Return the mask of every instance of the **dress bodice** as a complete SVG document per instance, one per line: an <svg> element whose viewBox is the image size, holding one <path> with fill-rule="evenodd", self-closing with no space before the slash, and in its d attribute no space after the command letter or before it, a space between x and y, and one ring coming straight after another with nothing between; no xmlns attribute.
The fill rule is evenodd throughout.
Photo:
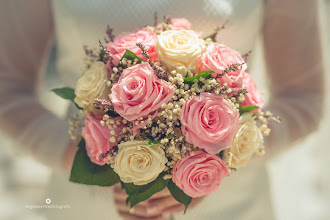
<svg viewBox="0 0 330 220"><path fill-rule="evenodd" d="M218 36L218 42L224 43L238 51L244 53L252 49L254 45L256 37L260 31L263 21L263 0L165 0L167 1L157 0L129 1L103 0L88 1L74 0L57 0L53 2L53 15L55 23L56 39L56 43L58 52L56 63L58 70L63 82L68 85L74 87L76 79L79 75L84 53L82 48L85 45L92 48L98 47L98 40L105 36L105 29L107 25L114 29L114 33L118 35L124 32L128 32L144 26L154 24L154 14L157 13L159 22L165 16L169 16L178 18L181 17L187 18L192 24L192 29L200 32L202 36L206 36L214 32L216 28L221 26L227 20L229 21L228 25Z"/></svg>

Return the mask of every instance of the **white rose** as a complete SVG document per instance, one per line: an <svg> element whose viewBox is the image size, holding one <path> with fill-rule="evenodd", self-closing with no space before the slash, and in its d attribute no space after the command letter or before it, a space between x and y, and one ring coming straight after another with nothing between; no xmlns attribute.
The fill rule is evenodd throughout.
<svg viewBox="0 0 330 220"><path fill-rule="evenodd" d="M232 153L232 162L231 160L232 167L237 168L244 167L254 154L264 148L264 143L263 136L261 132L257 126L255 121L253 118L251 113L245 113L240 116L239 121L240 126L238 131L235 136L233 140L232 146L225 150Z"/></svg>
<svg viewBox="0 0 330 220"><path fill-rule="evenodd" d="M87 108L91 106L95 98L101 98L101 95L102 96L106 86L107 74L105 70L105 64L102 62L95 62L79 79L77 82L76 86L75 91L76 96L74 100L79 106L83 108Z"/></svg>
<svg viewBox="0 0 330 220"><path fill-rule="evenodd" d="M144 185L151 182L156 179L161 172L165 169L165 165L167 161L164 151L159 145L148 146L148 141L127 141L129 142L124 142L118 145L119 150L116 156L114 166L114 170L119 176L121 180L126 183L133 183L136 185Z"/></svg>
<svg viewBox="0 0 330 220"><path fill-rule="evenodd" d="M157 36L156 50L158 58L160 59L162 63L168 67L170 71L174 70L178 67L182 66L186 67L189 71L194 71L196 67L196 62L201 56L206 46L204 40L200 39L198 35L194 31L188 30L174 31L176 30L170 30L163 32Z"/></svg>

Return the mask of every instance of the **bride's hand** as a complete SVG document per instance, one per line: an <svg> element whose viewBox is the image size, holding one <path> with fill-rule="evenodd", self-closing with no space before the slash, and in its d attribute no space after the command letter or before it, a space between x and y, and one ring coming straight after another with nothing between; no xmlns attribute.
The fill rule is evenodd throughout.
<svg viewBox="0 0 330 220"><path fill-rule="evenodd" d="M115 203L118 211L121 216L126 220L140 220L144 219L153 220L167 220L171 214L179 212L183 212L185 208L184 205L176 201L168 190L167 188L160 192L155 194L149 199L136 205L132 210L126 204L127 195L124 190L120 189L120 185L114 186ZM188 208L191 208L195 206L202 201L203 197L199 198L194 198Z"/></svg>
<svg viewBox="0 0 330 220"><path fill-rule="evenodd" d="M149 206L149 204L148 200L140 203L134 206L134 208L130 209L129 205L126 205L126 200L128 196L124 190L122 190L120 184L116 184L113 189L115 202L116 207L119 214L123 219L128 220L164 220L168 219L164 216L162 214L158 209L154 209ZM161 198L166 197L167 193L161 192L152 196L152 198Z"/></svg>

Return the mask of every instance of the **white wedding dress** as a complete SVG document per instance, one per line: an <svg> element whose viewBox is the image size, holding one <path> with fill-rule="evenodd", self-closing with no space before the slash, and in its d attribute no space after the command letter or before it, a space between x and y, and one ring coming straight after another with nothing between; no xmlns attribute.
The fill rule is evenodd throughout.
<svg viewBox="0 0 330 220"><path fill-rule="evenodd" d="M154 23L154 13L157 12L159 20L164 16L185 17L192 23L192 28L206 36L229 19L229 24L218 35L218 42L224 43L243 54L255 48L256 39L262 34L265 14L264 1L260 0L165 0L122 1L114 0L53 0L51 12L49 4L42 0L34 0L28 5L7 2L2 13L9 23L0 23L4 27L15 27L11 34L4 33L0 38L0 45L4 48L0 53L0 102L8 104L0 107L1 127L22 144L25 150L41 161L53 167L57 167L69 139L67 132L67 122L59 119L53 114L41 106L34 91L40 86L42 77L45 71L46 59L51 43L51 32L55 29L56 57L52 57L47 61L57 66L57 72L65 86L75 87L75 83L80 75L80 69L84 55L83 46L98 47L98 40L103 39L107 23L114 29L116 35ZM187 219L191 220L208 219L212 220L225 219L245 220L274 219L266 166L263 160L255 159L245 168L239 170L223 180L217 192L206 197L200 204L183 215L178 213L174 219ZM45 197L51 198L53 204L69 204L71 209L45 209L48 219L120 219L116 211L111 190L99 187L75 184L68 181L68 176L59 171L54 171ZM302 115L296 110L300 108L307 109L309 103L315 106L316 111L321 108L314 97L322 97L322 91L315 91L309 101L302 93L293 99L290 95L285 97L272 95L272 107L275 112L286 120L276 129L269 143L285 148L288 143L308 133L310 129L300 128L295 132L287 133L295 125L317 124L318 119L306 112ZM271 83L271 91L290 93L289 88L296 84L295 78L285 72L272 73L272 81L286 80L284 85ZM301 86L309 85L309 74L302 74L306 77L299 81ZM16 117L4 117L13 109L17 110ZM32 21L26 20L28 12L34 12ZM10 126L12 120L19 120L20 126ZM317 48L311 48L312 54L319 56ZM71 105L68 115L69 118L74 111ZM285 108L281 108L277 103L284 103ZM15 62L23 57L25 62ZM310 38L318 40L317 35ZM314 65L313 72L318 72ZM27 109L30 114L23 114ZM38 90L39 94L47 92ZM16 35L15 41L10 40ZM52 28L52 18L55 25ZM38 70L41 74L37 75Z"/></svg>
<svg viewBox="0 0 330 220"><path fill-rule="evenodd" d="M153 25L154 12L158 13L159 20L166 15L174 17L185 17L191 22L193 29L202 32L204 36L213 33L215 29L229 19L229 23L224 31L219 34L218 40L234 48L243 54L254 48L255 41L260 33L263 21L263 6L261 0L237 1L197 0L193 1L189 0L180 1L174 0L165 1L157 0L150 0L127 4L122 1L110 1L106 0L90 1L72 1L58 0L53 2L53 9L56 27L56 35L58 54L57 65L59 74L68 86L74 87L77 78L81 74L79 70L83 55L82 45L86 45L96 47L99 39L103 39L105 26L109 24L117 34L130 31L148 24ZM210 195L197 207L188 211L186 215L178 214L175 219L238 219L273 219L273 213L271 209L269 187L265 165L258 164L254 165L250 164L249 168L240 170L238 174L225 179L217 192ZM68 183L68 177L61 174L55 174L50 188L49 197L70 204L71 208L61 212L50 210L50 219L58 219L62 215L69 219L84 219L95 218L110 215L112 220L119 218L116 213L111 193L97 187L92 187Z"/></svg>

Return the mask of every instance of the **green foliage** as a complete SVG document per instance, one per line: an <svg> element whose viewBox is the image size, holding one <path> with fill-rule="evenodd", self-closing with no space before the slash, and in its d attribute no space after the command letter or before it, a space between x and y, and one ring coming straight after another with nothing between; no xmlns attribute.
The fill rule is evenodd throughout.
<svg viewBox="0 0 330 220"><path fill-rule="evenodd" d="M186 211L188 207L192 200L192 198L184 193L181 189L177 187L175 183L171 180L170 180L167 186L172 195L178 202L182 203L185 207L184 213L186 213Z"/></svg>
<svg viewBox="0 0 330 220"><path fill-rule="evenodd" d="M242 114L246 112L250 112L251 111L260 108L257 106L250 105L252 106L247 106L239 107L239 109L238 109L240 114Z"/></svg>
<svg viewBox="0 0 330 220"><path fill-rule="evenodd" d="M75 92L73 88L65 87L61 88L57 88L50 91L52 91L56 94L64 99L72 101L77 107L79 109L83 109L79 107L74 101L75 97L76 97Z"/></svg>
<svg viewBox="0 0 330 220"><path fill-rule="evenodd" d="M148 145L150 146L158 144L160 144L160 141L157 141L147 138L148 140Z"/></svg>
<svg viewBox="0 0 330 220"><path fill-rule="evenodd" d="M59 96L65 99L69 100L74 101L75 96L76 98L75 92L73 88L65 87L63 88L59 88L51 90L52 91Z"/></svg>
<svg viewBox="0 0 330 220"><path fill-rule="evenodd" d="M117 112L109 110L108 112L107 110L107 114L111 117L113 118L116 117L120 116Z"/></svg>
<svg viewBox="0 0 330 220"><path fill-rule="evenodd" d="M128 194L127 203L130 202L130 204L131 208L135 206L137 204L148 199L154 194L163 190L167 185L169 181L170 180L164 180L164 174L162 173L153 181L145 185L135 185L132 183L124 183L124 188L127 194Z"/></svg>
<svg viewBox="0 0 330 220"><path fill-rule="evenodd" d="M104 50L102 49L100 49L99 58L100 56L100 61L105 62L105 56L106 54Z"/></svg>
<svg viewBox="0 0 330 220"><path fill-rule="evenodd" d="M121 67L122 67L121 61L125 58L128 60L131 60L133 63L134 59L138 59L138 63L140 63L144 61L131 51L130 50L126 50L124 54L120 60L120 61L118 66Z"/></svg>
<svg viewBox="0 0 330 220"><path fill-rule="evenodd" d="M81 138L81 140L78 145L79 148L84 148L85 146L85 142L84 138Z"/></svg>
<svg viewBox="0 0 330 220"><path fill-rule="evenodd" d="M73 165L71 170L70 181L72 182L89 185L107 186L111 186L115 184L120 182L119 176L117 175L109 165L100 166L91 162L87 154L85 146L83 139L79 144L79 148L76 154Z"/></svg>
<svg viewBox="0 0 330 220"><path fill-rule="evenodd" d="M211 75L215 72L213 71L204 71L202 72L201 72L197 75L193 77L185 78L184 81L186 83L194 83L195 78L197 80L202 77L206 79L211 78Z"/></svg>

